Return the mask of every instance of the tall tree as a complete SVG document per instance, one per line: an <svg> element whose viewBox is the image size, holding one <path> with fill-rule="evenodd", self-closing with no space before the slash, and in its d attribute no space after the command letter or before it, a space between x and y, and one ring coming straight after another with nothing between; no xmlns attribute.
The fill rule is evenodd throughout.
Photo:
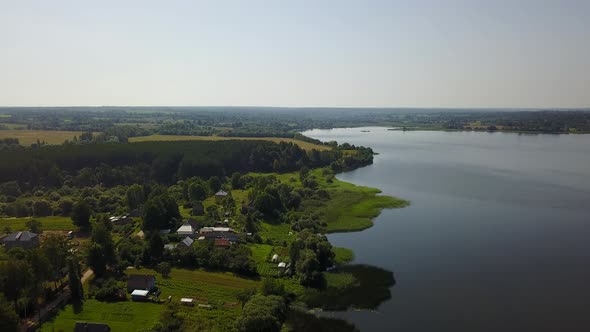
<svg viewBox="0 0 590 332"><path fill-rule="evenodd" d="M12 332L13 331L18 331L19 329L18 325L19 319L13 306L0 294L0 331Z"/></svg>
<svg viewBox="0 0 590 332"><path fill-rule="evenodd" d="M94 243L89 247L87 258L87 265L93 270L95 274L99 277L103 276L106 272L107 266L107 260L104 253L104 249L102 245Z"/></svg>
<svg viewBox="0 0 590 332"><path fill-rule="evenodd" d="M90 207L86 201L82 199L75 203L73 207L72 212L71 218L73 222L73 224L79 227L84 230L88 230L91 226L90 221L91 210Z"/></svg>
<svg viewBox="0 0 590 332"><path fill-rule="evenodd" d="M161 258L164 250L164 244L162 239L158 233L157 232L153 232L150 237L149 242L148 250L150 255L150 258L158 260Z"/></svg>
<svg viewBox="0 0 590 332"><path fill-rule="evenodd" d="M50 263L53 277L55 282L57 282L57 280L61 280L62 271L66 266L66 260L69 254L69 246L68 242L65 237L60 235L54 234L49 234L42 243L41 247L45 255L48 259Z"/></svg>
<svg viewBox="0 0 590 332"><path fill-rule="evenodd" d="M97 223L93 229L91 238L92 242L101 246L103 251L103 255L105 260L108 264L114 263L116 257L115 254L114 244L112 239L112 235L108 228L108 226L103 223Z"/></svg>
<svg viewBox="0 0 590 332"><path fill-rule="evenodd" d="M195 182L191 183L188 189L189 193L189 197L191 201L200 201L204 200L207 196L207 192L206 189L200 181L193 181Z"/></svg>
<svg viewBox="0 0 590 332"><path fill-rule="evenodd" d="M83 289L81 281L80 270L79 263L75 257L70 257L68 260L68 275L69 287L71 292L72 298L75 301L81 302L83 299Z"/></svg>
<svg viewBox="0 0 590 332"><path fill-rule="evenodd" d="M126 193L127 201L128 206L131 210L139 208L141 204L145 203L145 194L142 186L138 184L133 184L135 185L132 185L128 188Z"/></svg>
<svg viewBox="0 0 590 332"><path fill-rule="evenodd" d="M17 302L20 296L26 292L30 286L33 279L33 273L29 263L23 260L10 259L1 265L0 266L0 278L2 278L2 290L8 300L14 301L15 309L17 306Z"/></svg>

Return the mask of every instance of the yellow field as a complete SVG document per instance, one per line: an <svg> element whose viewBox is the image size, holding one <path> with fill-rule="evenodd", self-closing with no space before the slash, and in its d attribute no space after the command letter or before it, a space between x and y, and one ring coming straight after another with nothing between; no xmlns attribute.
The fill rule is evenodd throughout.
<svg viewBox="0 0 590 332"><path fill-rule="evenodd" d="M329 150L330 146L323 146L290 138L268 137L234 137L212 136L200 136L178 135L151 135L149 136L133 137L129 138L129 142L159 141L175 141L198 140L208 140L212 141L225 140L262 140L271 141L276 143L283 142L290 142L299 145L302 149L309 150L315 149L318 150Z"/></svg>
<svg viewBox="0 0 590 332"><path fill-rule="evenodd" d="M21 145L29 145L36 142L37 140L44 141L48 144L62 144L67 139L72 140L74 136L79 136L83 132L73 131L61 131L39 130L0 130L0 139L5 138L18 138Z"/></svg>

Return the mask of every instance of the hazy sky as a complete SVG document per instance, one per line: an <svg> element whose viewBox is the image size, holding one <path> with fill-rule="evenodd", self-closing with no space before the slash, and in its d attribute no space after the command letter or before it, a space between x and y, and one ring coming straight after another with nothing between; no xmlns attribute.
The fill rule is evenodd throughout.
<svg viewBox="0 0 590 332"><path fill-rule="evenodd" d="M254 1L122 1L50 1L0 0L0 106L83 105L209 105L411 107L590 107L590 1L495 0L483 1L344 1Z"/></svg>

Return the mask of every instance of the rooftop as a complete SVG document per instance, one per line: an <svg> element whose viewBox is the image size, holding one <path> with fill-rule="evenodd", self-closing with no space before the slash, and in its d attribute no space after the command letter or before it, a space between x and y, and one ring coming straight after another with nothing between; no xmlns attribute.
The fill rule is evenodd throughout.
<svg viewBox="0 0 590 332"><path fill-rule="evenodd" d="M2 241L7 242L25 242L30 241L34 238L38 236L36 233L34 233L27 231L17 231L19 232L14 232L8 235L2 239Z"/></svg>

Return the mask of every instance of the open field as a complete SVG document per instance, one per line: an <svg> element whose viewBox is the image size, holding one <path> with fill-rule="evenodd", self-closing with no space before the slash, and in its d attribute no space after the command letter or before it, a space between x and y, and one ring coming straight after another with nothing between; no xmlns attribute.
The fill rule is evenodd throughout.
<svg viewBox="0 0 590 332"><path fill-rule="evenodd" d="M178 135L152 135L148 136L134 137L129 138L129 142L159 141L176 141L199 140L208 140L212 141L227 140L262 140L271 141L276 143L283 142L293 143L299 145L302 149L309 150L328 150L332 148L328 146L319 145L290 138L268 137L234 137L212 136L200 136Z"/></svg>
<svg viewBox="0 0 590 332"><path fill-rule="evenodd" d="M192 330L204 330L219 331L231 329L233 323L241 311L241 306L237 301L235 297L240 290L250 288L259 288L260 282L256 280L245 279L237 277L229 273L222 273L199 270L172 269L169 278L164 278L153 270L146 269L134 270L127 270L128 274L154 274L157 278L157 285L162 291L159 299L166 299L172 295L172 301L178 302L181 297L192 297L200 304L212 305L210 309L195 307L180 307L181 313ZM68 305L58 313L56 317L42 326L41 331L72 331L75 321L108 322L114 332L119 331L139 331L151 328L159 319L161 312L165 309L165 304L157 304L146 302L135 302L129 301L109 303L92 300L87 300L84 304L83 311L79 313L74 313L72 305Z"/></svg>
<svg viewBox="0 0 590 332"><path fill-rule="evenodd" d="M0 139L7 138L18 138L21 145L29 145L36 142L37 140L44 141L48 144L61 144L65 142L65 140L71 140L74 136L78 136L83 132L75 131L62 131L40 130L0 130Z"/></svg>
<svg viewBox="0 0 590 332"><path fill-rule="evenodd" d="M14 217L8 218L0 218L0 229L4 229L7 225L13 231L21 231L27 229L26 222L32 219L39 221L42 225L42 230L53 231L65 231L74 230L78 228L74 226L70 217L56 216L48 216L46 217L26 217L18 218Z"/></svg>
<svg viewBox="0 0 590 332"><path fill-rule="evenodd" d="M77 321L96 322L107 322L113 331L139 331L149 329L159 320L159 315L165 306L152 303L142 303L129 301L112 303L93 300L86 300L80 313L75 313L72 305L68 305L58 313L54 319L47 322L41 326L40 331L48 332L73 331L74 326Z"/></svg>

